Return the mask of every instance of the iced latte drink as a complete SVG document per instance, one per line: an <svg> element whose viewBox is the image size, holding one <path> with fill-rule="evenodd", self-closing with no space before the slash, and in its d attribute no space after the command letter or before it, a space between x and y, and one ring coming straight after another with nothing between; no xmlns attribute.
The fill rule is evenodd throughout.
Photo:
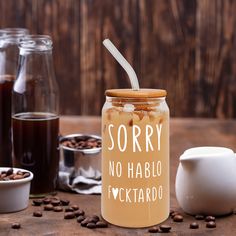
<svg viewBox="0 0 236 236"><path fill-rule="evenodd" d="M168 217L169 211L169 110L165 100L166 94L166 90L150 89L141 89L137 91L129 89L115 89L106 91L106 102L102 111L102 138L103 142L102 147L102 215L104 219L113 224L125 227L145 227L154 225L162 222Z"/></svg>

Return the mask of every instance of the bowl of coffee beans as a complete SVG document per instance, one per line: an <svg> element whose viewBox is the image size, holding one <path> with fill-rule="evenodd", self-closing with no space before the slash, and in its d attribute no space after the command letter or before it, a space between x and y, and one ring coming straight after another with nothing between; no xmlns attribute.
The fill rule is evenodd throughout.
<svg viewBox="0 0 236 236"><path fill-rule="evenodd" d="M27 208L28 204L30 189L30 185L31 181L33 178L33 174L29 171L23 169L15 168L0 167L0 213L7 213L19 211L24 209Z"/></svg>
<svg viewBox="0 0 236 236"><path fill-rule="evenodd" d="M101 178L101 137L96 135L76 134L72 134L70 135L62 136L60 139L60 171L63 171L69 173L71 177L82 176L89 178Z"/></svg>

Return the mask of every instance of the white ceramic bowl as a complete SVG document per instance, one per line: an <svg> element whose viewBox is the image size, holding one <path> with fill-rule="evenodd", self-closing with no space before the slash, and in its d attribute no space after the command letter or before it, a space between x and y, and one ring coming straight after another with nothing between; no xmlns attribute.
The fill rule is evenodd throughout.
<svg viewBox="0 0 236 236"><path fill-rule="evenodd" d="M7 213L19 211L24 209L27 208L29 200L30 186L31 181L33 178L33 173L27 170L16 168L12 168L14 169L14 173L18 171L29 172L30 176L26 178L17 180L0 181L0 213ZM0 167L0 172L8 170L10 168Z"/></svg>

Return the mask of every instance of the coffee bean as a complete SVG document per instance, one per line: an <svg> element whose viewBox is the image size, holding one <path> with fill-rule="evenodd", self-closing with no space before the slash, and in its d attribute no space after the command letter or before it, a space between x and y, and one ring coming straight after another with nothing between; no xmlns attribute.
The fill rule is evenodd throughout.
<svg viewBox="0 0 236 236"><path fill-rule="evenodd" d="M44 210L47 211L52 211L54 208L52 204L48 204L44 206Z"/></svg>
<svg viewBox="0 0 236 236"><path fill-rule="evenodd" d="M53 199L52 201L51 199L51 204L54 206L59 206L61 201L57 199Z"/></svg>
<svg viewBox="0 0 236 236"><path fill-rule="evenodd" d="M25 172L23 176L25 178L29 177L30 175L30 173L29 172Z"/></svg>
<svg viewBox="0 0 236 236"><path fill-rule="evenodd" d="M71 219L75 218L75 214L72 212L66 212L64 215L64 219Z"/></svg>
<svg viewBox="0 0 236 236"><path fill-rule="evenodd" d="M33 211L33 216L36 217L42 217L42 212L40 211L35 211L34 213Z"/></svg>
<svg viewBox="0 0 236 236"><path fill-rule="evenodd" d="M51 199L49 198L44 198L43 201L44 204L50 204L51 203Z"/></svg>
<svg viewBox="0 0 236 236"><path fill-rule="evenodd" d="M74 211L74 213L76 216L77 217L85 214L86 213L82 210L81 209Z"/></svg>
<svg viewBox="0 0 236 236"><path fill-rule="evenodd" d="M19 223L13 223L11 226L12 229L20 229L21 228L21 224Z"/></svg>
<svg viewBox="0 0 236 236"><path fill-rule="evenodd" d="M78 210L80 208L76 205L75 205L70 206L74 209L72 210Z"/></svg>
<svg viewBox="0 0 236 236"><path fill-rule="evenodd" d="M55 206L53 209L54 212L62 212L63 210L64 209L60 206Z"/></svg>
<svg viewBox="0 0 236 236"><path fill-rule="evenodd" d="M155 226L148 229L149 234L150 233L158 233L159 232L159 228Z"/></svg>
<svg viewBox="0 0 236 236"><path fill-rule="evenodd" d="M81 223L82 228L83 227L86 227L88 223L88 222L85 218Z"/></svg>
<svg viewBox="0 0 236 236"><path fill-rule="evenodd" d="M108 226L109 225L105 222L103 221L99 221L96 223L96 227L99 228L107 228Z"/></svg>
<svg viewBox="0 0 236 236"><path fill-rule="evenodd" d="M177 212L174 211L171 215L171 218L174 218L175 215L179 215L181 213Z"/></svg>
<svg viewBox="0 0 236 236"><path fill-rule="evenodd" d="M215 221L210 221L206 223L206 227L209 228L216 228L216 225Z"/></svg>
<svg viewBox="0 0 236 236"><path fill-rule="evenodd" d="M59 200L61 201L61 205L64 206L68 206L70 202L71 201L64 199Z"/></svg>
<svg viewBox="0 0 236 236"><path fill-rule="evenodd" d="M99 216L95 215L92 215L91 218L95 220L93 221L97 221L95 223L99 221L100 220Z"/></svg>
<svg viewBox="0 0 236 236"><path fill-rule="evenodd" d="M203 215L195 215L195 219L198 220L204 220L205 216Z"/></svg>
<svg viewBox="0 0 236 236"><path fill-rule="evenodd" d="M13 174L13 168L11 168L7 170L6 175L9 176Z"/></svg>
<svg viewBox="0 0 236 236"><path fill-rule="evenodd" d="M43 202L42 199L34 199L33 201L33 205L36 206L41 206Z"/></svg>
<svg viewBox="0 0 236 236"><path fill-rule="evenodd" d="M66 209L65 207L65 212L73 212L75 210L71 207L67 207Z"/></svg>
<svg viewBox="0 0 236 236"><path fill-rule="evenodd" d="M95 220L90 217L86 217L81 223L81 226L86 227L88 223L96 223L93 221Z"/></svg>
<svg viewBox="0 0 236 236"><path fill-rule="evenodd" d="M23 179L24 177L21 175L16 175L18 174L14 175L12 179L15 180Z"/></svg>
<svg viewBox="0 0 236 236"><path fill-rule="evenodd" d="M171 226L170 225L166 225L162 224L164 225L160 225L160 227L159 227L162 233L163 231L165 233L170 232L171 228Z"/></svg>
<svg viewBox="0 0 236 236"><path fill-rule="evenodd" d="M173 221L176 222L183 222L183 216L181 215L176 215L173 217Z"/></svg>
<svg viewBox="0 0 236 236"><path fill-rule="evenodd" d="M175 211L174 210L170 210L169 215L169 216L173 216L172 215Z"/></svg>
<svg viewBox="0 0 236 236"><path fill-rule="evenodd" d="M0 175L0 180L6 177L7 176L6 173L4 173Z"/></svg>
<svg viewBox="0 0 236 236"><path fill-rule="evenodd" d="M215 217L213 216L206 216L205 221L207 222L211 221L215 221Z"/></svg>
<svg viewBox="0 0 236 236"><path fill-rule="evenodd" d="M87 228L92 229L96 228L96 224L92 222L93 223L88 223L86 226Z"/></svg>
<svg viewBox="0 0 236 236"><path fill-rule="evenodd" d="M191 229L198 229L199 228L199 224L195 222L192 222L189 227Z"/></svg>
<svg viewBox="0 0 236 236"><path fill-rule="evenodd" d="M15 174L10 174L12 175L7 176L10 180L14 180L13 179L15 176Z"/></svg>
<svg viewBox="0 0 236 236"><path fill-rule="evenodd" d="M80 215L79 217L78 215L77 222L80 223L86 218L82 215Z"/></svg>

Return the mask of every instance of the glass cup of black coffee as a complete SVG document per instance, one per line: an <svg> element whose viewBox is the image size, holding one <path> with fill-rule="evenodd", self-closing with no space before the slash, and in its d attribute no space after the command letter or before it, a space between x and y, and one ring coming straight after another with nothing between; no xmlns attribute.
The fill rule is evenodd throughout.
<svg viewBox="0 0 236 236"><path fill-rule="evenodd" d="M36 36L29 35L20 41L20 65L15 83L13 87L12 107L13 107L12 117L13 137L13 162L14 166L30 170L34 175L31 186L30 197L39 197L54 193L55 191L59 165L59 142L58 138L59 130L59 117L58 113L59 107L58 88L54 73L52 58L52 42L49 36L34 35Z"/></svg>
<svg viewBox="0 0 236 236"><path fill-rule="evenodd" d="M11 108L12 100L11 102L12 89L14 81L16 76L16 72L18 65L19 50L18 45L20 38L21 38L28 34L28 30L24 28L2 28L0 31L0 167L12 167L12 151L11 128Z"/></svg>

